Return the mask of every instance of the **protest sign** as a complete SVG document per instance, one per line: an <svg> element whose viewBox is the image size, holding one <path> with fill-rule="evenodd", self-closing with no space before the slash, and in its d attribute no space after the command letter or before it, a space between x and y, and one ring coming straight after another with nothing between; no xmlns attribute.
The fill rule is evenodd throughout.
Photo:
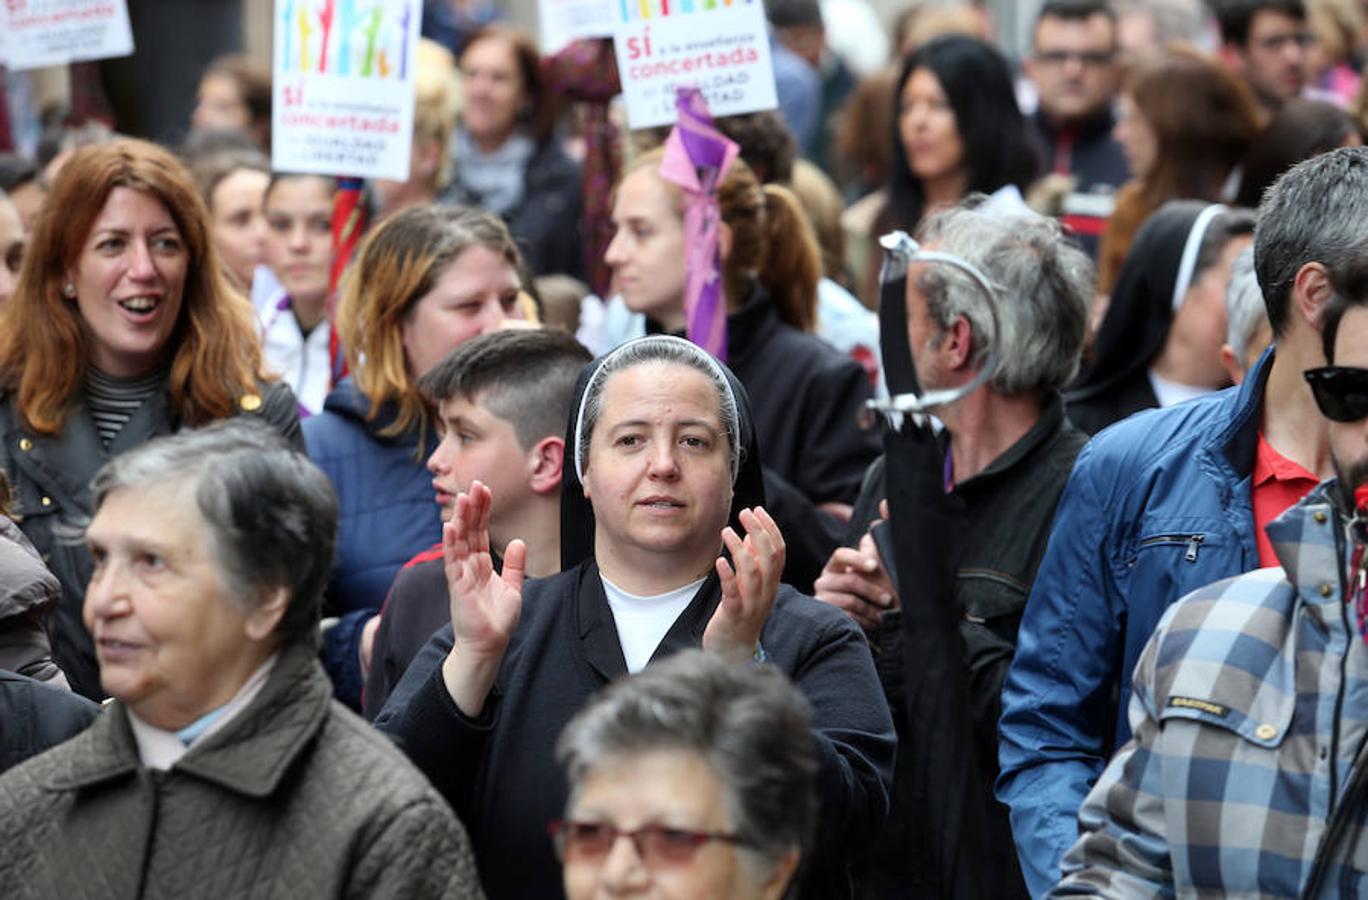
<svg viewBox="0 0 1368 900"><path fill-rule="evenodd" d="M403 180L408 179L413 127L416 53L423 0L276 0L272 126L272 165L276 170Z"/></svg>
<svg viewBox="0 0 1368 900"><path fill-rule="evenodd" d="M135 49L125 0L3 0L0 4L0 61L13 71L128 55Z"/></svg>
<svg viewBox="0 0 1368 900"><path fill-rule="evenodd" d="M697 87L713 116L724 116L777 107L777 100L762 0L615 0L617 16L614 43L630 126L635 129L668 124L675 120L677 87Z"/></svg>
<svg viewBox="0 0 1368 900"><path fill-rule="evenodd" d="M539 10L541 45L544 54L556 53L574 40L587 38L608 37L613 34L616 21L613 0L539 0Z"/></svg>

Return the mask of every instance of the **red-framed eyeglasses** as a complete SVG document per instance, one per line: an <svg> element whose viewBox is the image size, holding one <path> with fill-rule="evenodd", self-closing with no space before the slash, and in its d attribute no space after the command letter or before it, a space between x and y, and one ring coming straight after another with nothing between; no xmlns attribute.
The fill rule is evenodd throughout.
<svg viewBox="0 0 1368 900"><path fill-rule="evenodd" d="M687 865L704 844L717 841L748 847L751 843L735 834L684 829L658 824L648 824L631 830L621 829L607 822L567 820L553 820L547 828L562 862L593 862L602 860L610 853L618 838L624 836L631 840L639 857L649 866L662 865Z"/></svg>

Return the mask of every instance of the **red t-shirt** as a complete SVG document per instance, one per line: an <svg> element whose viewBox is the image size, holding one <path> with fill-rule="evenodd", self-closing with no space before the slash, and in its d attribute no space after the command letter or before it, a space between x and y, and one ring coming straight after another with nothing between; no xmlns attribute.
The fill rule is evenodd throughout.
<svg viewBox="0 0 1368 900"><path fill-rule="evenodd" d="M1281 566L1265 530L1267 525L1311 491L1320 482L1317 477L1301 465L1281 455L1259 434L1252 478L1252 503L1255 522L1260 567Z"/></svg>

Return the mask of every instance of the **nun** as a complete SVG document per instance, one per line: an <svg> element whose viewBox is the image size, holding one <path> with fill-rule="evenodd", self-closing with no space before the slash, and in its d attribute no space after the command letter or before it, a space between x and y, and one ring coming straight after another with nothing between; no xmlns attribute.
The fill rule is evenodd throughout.
<svg viewBox="0 0 1368 900"><path fill-rule="evenodd" d="M1065 398L1070 421L1089 435L1140 410L1172 405L1229 386L1230 382L1220 352L1226 329L1225 295L1235 257L1253 242L1254 212L1196 201L1167 202L1144 223L1126 259L1092 347L1091 360Z"/></svg>
<svg viewBox="0 0 1368 900"><path fill-rule="evenodd" d="M886 815L896 737L867 644L849 617L780 583L785 554L783 537L765 511L759 453L746 395L737 378L705 351L680 337L650 336L626 343L587 367L579 380L568 436L562 500L562 573L524 582L525 546L517 539L508 544L501 572L494 570L488 539L489 490L477 482L460 498L442 536L453 622L433 637L406 673L377 720L450 801L470 831L485 889L490 897L560 896L563 878L547 825L567 809L568 785L553 753L557 735L592 695L612 681L685 649L701 647L739 666L771 666L789 677L813 708L809 734L818 764L818 834L797 881L802 896L852 896L849 863L878 832Z"/></svg>

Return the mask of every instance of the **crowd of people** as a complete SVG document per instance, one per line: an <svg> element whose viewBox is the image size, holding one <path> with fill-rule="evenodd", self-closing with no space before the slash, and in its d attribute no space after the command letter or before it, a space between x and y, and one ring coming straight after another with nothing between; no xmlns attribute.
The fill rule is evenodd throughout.
<svg viewBox="0 0 1368 900"><path fill-rule="evenodd" d="M709 190L682 187L671 130L627 131L610 40L580 40L548 56L494 5L428 0L415 66L416 103L409 179L369 182L271 169L270 80L240 56L210 61L176 147L120 133L121 123L46 110L42 141L0 156L0 875L5 896L710 897L1358 896L1368 884L1368 148L1368 10L1350 0L1044 0L1022 60L1003 51L983 3L912 2L887 34L863 0L766 0L780 108L694 123L731 155ZM352 243L336 231L351 203L365 231ZM716 258L700 254L700 220L715 221ZM700 334L698 309L710 290L716 333Z"/></svg>

